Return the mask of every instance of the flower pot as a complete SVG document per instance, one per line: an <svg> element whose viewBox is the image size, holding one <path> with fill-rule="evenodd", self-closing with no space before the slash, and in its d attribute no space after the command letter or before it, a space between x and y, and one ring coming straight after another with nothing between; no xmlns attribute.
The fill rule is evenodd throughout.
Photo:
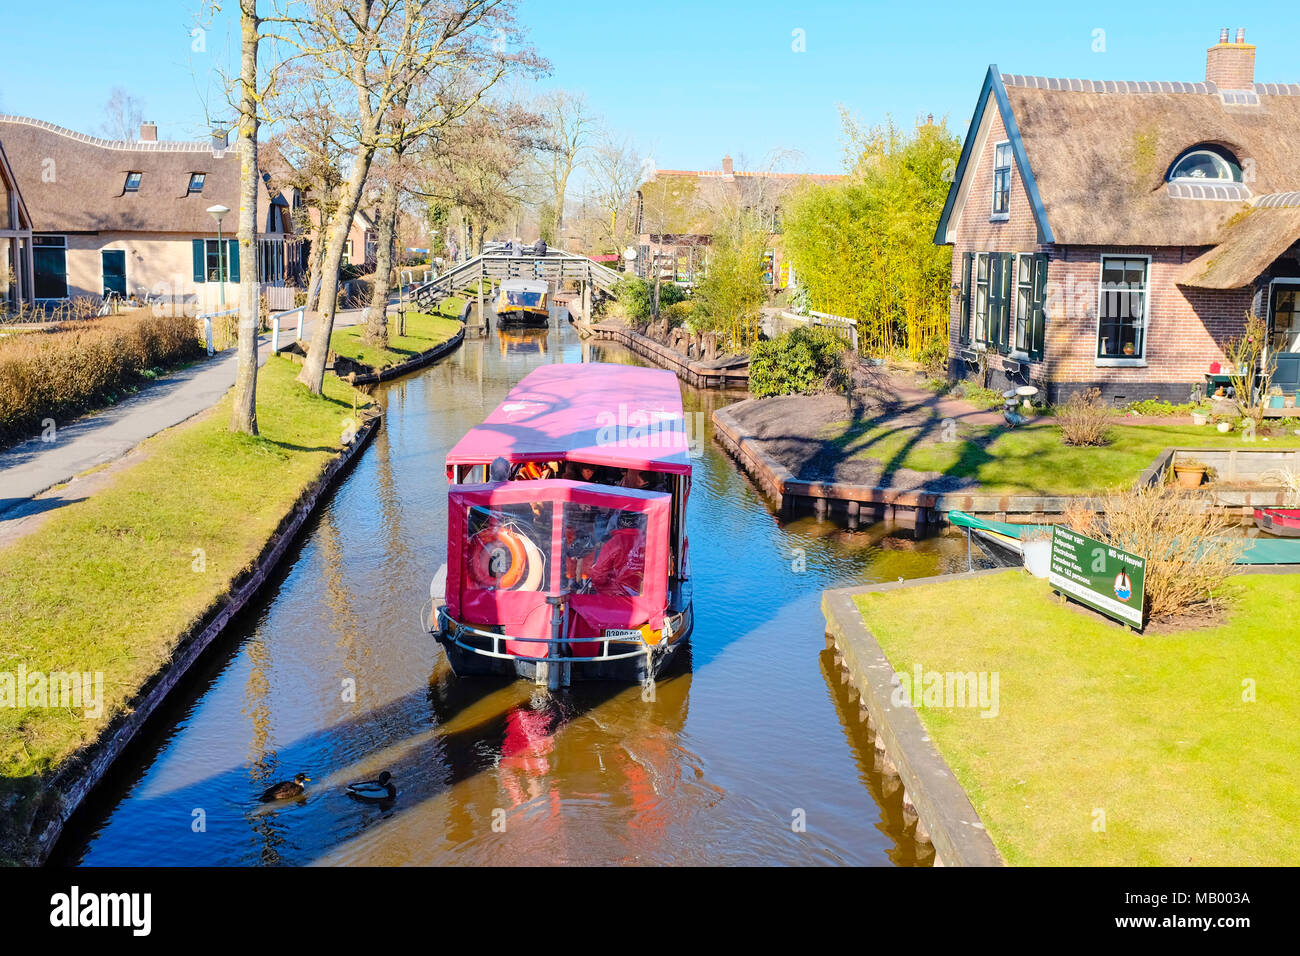
<svg viewBox="0 0 1300 956"><path fill-rule="evenodd" d="M1221 433L1229 433L1232 429L1232 424L1229 422L1219 422L1216 429Z"/></svg>
<svg viewBox="0 0 1300 956"><path fill-rule="evenodd" d="M1281 395L1273 395L1269 397L1269 407L1272 409L1279 409L1284 407L1285 398Z"/></svg>
<svg viewBox="0 0 1300 956"><path fill-rule="evenodd" d="M1191 466L1174 464L1174 470L1180 488L1198 488L1202 482L1207 469L1203 466Z"/></svg>
<svg viewBox="0 0 1300 956"><path fill-rule="evenodd" d="M1208 421L1208 415L1204 413L1193 412L1191 417L1194 425L1201 426L1206 425Z"/></svg>

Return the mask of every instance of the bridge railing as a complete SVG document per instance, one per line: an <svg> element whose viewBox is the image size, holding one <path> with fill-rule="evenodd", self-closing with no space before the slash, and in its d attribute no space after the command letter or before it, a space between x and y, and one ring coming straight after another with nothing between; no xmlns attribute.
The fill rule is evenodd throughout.
<svg viewBox="0 0 1300 956"><path fill-rule="evenodd" d="M781 314L783 318L811 326L818 326L828 328L834 331L847 341L854 351L858 351L858 332L856 320L848 317L815 311L811 311L805 315L784 311Z"/></svg>

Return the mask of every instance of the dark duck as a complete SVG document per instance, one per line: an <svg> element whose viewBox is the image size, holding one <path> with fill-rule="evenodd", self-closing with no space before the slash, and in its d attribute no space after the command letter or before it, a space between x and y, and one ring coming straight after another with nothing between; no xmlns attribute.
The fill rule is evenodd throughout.
<svg viewBox="0 0 1300 956"><path fill-rule="evenodd" d="M305 773L299 773L290 781L283 781L276 783L263 792L260 797L261 802L268 802L302 796L305 791L305 783L311 780Z"/></svg>

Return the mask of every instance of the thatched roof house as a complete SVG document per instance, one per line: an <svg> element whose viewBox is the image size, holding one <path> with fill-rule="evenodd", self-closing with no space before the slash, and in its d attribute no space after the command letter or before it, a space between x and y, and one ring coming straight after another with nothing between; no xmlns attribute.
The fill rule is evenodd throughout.
<svg viewBox="0 0 1300 956"><path fill-rule="evenodd" d="M113 291L124 298L155 294L199 296L193 286L225 279L238 282L238 256L230 238L238 226L240 155L222 142L159 142L154 124L143 124L139 141L104 140L28 117L0 115L0 143L9 157L30 213L35 234L34 279L37 299L56 300L81 295L96 297ZM293 234L284 201L271 192L264 180L259 182L259 274L263 283L281 285L285 277L284 241ZM217 245L217 221L207 210L218 205L232 210L223 221L223 244Z"/></svg>
<svg viewBox="0 0 1300 956"><path fill-rule="evenodd" d="M718 170L689 170L669 169L653 171L635 192L633 214L639 247L635 270L642 276L653 275L656 263L663 278L690 283L703 264L705 254L701 248L708 245L714 222L730 208L739 207L754 211L771 220L776 233L780 206L786 195L802 181L831 182L845 178L841 175L735 170L732 157L727 155ZM776 265L780 251L774 248L772 256L773 282L780 285Z"/></svg>
<svg viewBox="0 0 1300 956"><path fill-rule="evenodd" d="M1239 30L1234 43L1226 30L1208 51L1203 82L1117 82L1002 74L992 66L985 78L935 239L954 248L951 336L957 374L988 366L994 385L1041 383L1051 396L1093 384L1119 403L1155 395L1185 401L1242 326L1248 308L1271 322L1275 352L1298 355L1294 366L1300 376L1300 156L1300 83L1255 83L1255 49Z"/></svg>

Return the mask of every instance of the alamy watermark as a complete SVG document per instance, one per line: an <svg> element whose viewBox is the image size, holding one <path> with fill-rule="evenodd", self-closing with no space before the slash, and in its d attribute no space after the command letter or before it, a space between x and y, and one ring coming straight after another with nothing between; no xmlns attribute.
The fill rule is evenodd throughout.
<svg viewBox="0 0 1300 956"><path fill-rule="evenodd" d="M927 670L918 661L911 671L896 672L891 681L894 686L890 701L894 706L933 709L973 708L981 711L980 718L995 718L999 712L999 671L944 672Z"/></svg>
<svg viewBox="0 0 1300 956"><path fill-rule="evenodd" d="M597 427L596 444L600 447L610 447L672 451L685 451L692 458L700 457L703 452L708 420L702 411L681 415L662 410L632 409L620 402L617 413L606 411L598 414L596 420Z"/></svg>
<svg viewBox="0 0 1300 956"><path fill-rule="evenodd" d="M103 672L29 671L21 664L16 672L0 672L0 708L22 709L35 708L81 709L87 719L97 719L103 715Z"/></svg>

